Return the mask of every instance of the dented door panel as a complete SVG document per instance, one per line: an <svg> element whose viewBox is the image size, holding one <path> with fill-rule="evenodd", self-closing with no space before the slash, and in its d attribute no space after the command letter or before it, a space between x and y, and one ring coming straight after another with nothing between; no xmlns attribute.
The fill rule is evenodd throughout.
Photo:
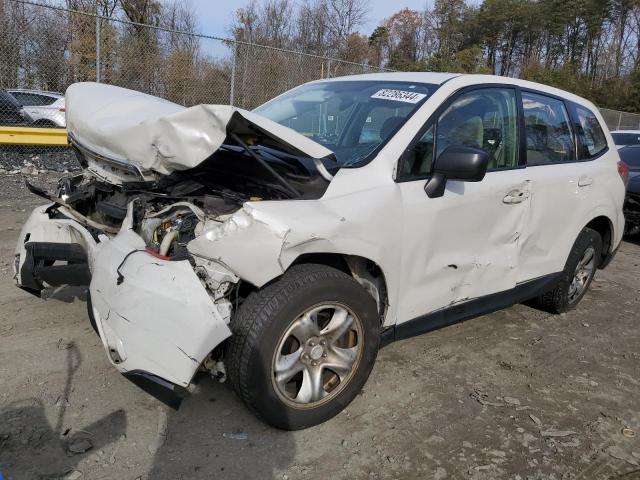
<svg viewBox="0 0 640 480"><path fill-rule="evenodd" d="M519 273L518 281L525 281L549 273L563 270L570 251L581 230L593 219L599 216L603 216L612 220L614 236L611 247L615 248L620 242L624 228L624 220L620 211L613 207L622 201L624 191L615 167L617 153L610 151L602 157L592 161L528 167L532 190L531 207L527 229L522 239L522 256L524 260ZM579 185L581 176L594 179L591 185Z"/></svg>
<svg viewBox="0 0 640 480"><path fill-rule="evenodd" d="M424 180L402 183L404 229L402 245L403 298L399 318L411 319L447 306L486 295L511 289L516 285L520 247L520 238L526 225L530 202L530 188L525 169L490 172L479 183L448 182L444 197L430 199L424 192ZM519 195L514 192L522 192L521 200L515 203L505 201L505 197Z"/></svg>

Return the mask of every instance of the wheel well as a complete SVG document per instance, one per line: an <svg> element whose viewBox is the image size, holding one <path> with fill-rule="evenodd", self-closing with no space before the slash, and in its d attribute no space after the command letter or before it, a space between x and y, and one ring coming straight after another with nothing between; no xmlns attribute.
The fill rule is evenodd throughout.
<svg viewBox="0 0 640 480"><path fill-rule="evenodd" d="M610 251L611 247L613 232L612 224L610 220L605 216L598 216L590 221L585 227L594 230L599 233L602 239L603 246L601 255L600 264L602 264L603 260L606 258Z"/></svg>
<svg viewBox="0 0 640 480"><path fill-rule="evenodd" d="M367 292L371 294L377 304L381 322L383 322L388 304L387 284L382 269L374 262L364 257L352 255L346 255L334 253L310 253L302 255L295 260L291 266L299 264L320 264L329 266L337 269L353 277Z"/></svg>

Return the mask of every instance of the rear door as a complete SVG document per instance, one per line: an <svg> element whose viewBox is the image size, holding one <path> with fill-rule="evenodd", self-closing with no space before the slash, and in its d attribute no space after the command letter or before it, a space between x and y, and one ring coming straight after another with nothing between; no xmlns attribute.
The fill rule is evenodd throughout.
<svg viewBox="0 0 640 480"><path fill-rule="evenodd" d="M524 281L563 270L570 249L583 225L584 220L597 206L598 183L608 165L596 160L607 152L607 142L596 118L589 110L554 96L534 91L522 90L522 99L526 146L527 170L532 192L530 217L522 239L521 254L521 266L517 281Z"/></svg>
<svg viewBox="0 0 640 480"><path fill-rule="evenodd" d="M519 258L519 239L525 225L529 206L529 187L519 145L518 95L516 88L483 86L464 91L456 95L435 114L404 154L397 174L403 202L403 231L400 236L402 252L402 283L398 308L398 323L406 321L456 303L511 289L516 286ZM490 155L489 171L481 182L473 183L448 181L444 196L430 199L423 190L434 160L448 146L467 146L485 149Z"/></svg>

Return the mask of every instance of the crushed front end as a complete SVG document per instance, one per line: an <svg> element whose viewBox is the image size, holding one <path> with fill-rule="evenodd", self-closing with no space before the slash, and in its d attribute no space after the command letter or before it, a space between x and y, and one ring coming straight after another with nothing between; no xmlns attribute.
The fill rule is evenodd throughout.
<svg viewBox="0 0 640 480"><path fill-rule="evenodd" d="M179 406L180 396L199 368L214 373L220 352L215 349L231 334L229 324L232 311L231 299L240 279L221 264L195 257L187 251L186 245L195 238L205 219L209 222L223 221L226 215L208 205L207 211L200 208L196 199L177 201L163 196L157 199L147 192L139 191L123 194L123 190L93 179L77 177L63 179L56 195L49 195L32 187L35 192L48 197L52 203L35 209L23 227L15 254L15 278L17 285L37 295L46 285L89 285L89 313L93 326L99 334L110 362L130 380L174 407ZM228 213L239 207L220 198L220 203Z"/></svg>
<svg viewBox="0 0 640 480"><path fill-rule="evenodd" d="M250 112L228 106L204 105L186 108L149 95L107 85L89 83L72 85L67 91L67 120L70 142L84 173L61 178L54 193L26 184L31 191L50 202L35 209L23 227L15 252L15 280L18 286L36 295L48 285L89 285L89 318L100 336L110 362L136 384L175 407L179 402L179 393L188 386L199 369L224 378L223 343L231 334L229 326L233 312L251 286L224 263L214 230L233 231L237 224L232 217L250 202L321 198L330 181L331 151L292 130ZM189 245L198 239L198 253L190 252ZM250 238L257 246L260 242L259 234ZM238 246L231 253L242 255Z"/></svg>

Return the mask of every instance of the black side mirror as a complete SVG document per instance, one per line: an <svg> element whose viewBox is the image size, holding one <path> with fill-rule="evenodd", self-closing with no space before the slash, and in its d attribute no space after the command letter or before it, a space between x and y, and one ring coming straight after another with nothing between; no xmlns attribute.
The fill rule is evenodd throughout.
<svg viewBox="0 0 640 480"><path fill-rule="evenodd" d="M425 191L430 198L434 198L443 196L447 180L457 180L469 182L478 182L483 179L487 169L489 159L489 155L486 151L476 148L461 146L451 146L446 148L436 160L433 168L431 177L425 186Z"/></svg>

